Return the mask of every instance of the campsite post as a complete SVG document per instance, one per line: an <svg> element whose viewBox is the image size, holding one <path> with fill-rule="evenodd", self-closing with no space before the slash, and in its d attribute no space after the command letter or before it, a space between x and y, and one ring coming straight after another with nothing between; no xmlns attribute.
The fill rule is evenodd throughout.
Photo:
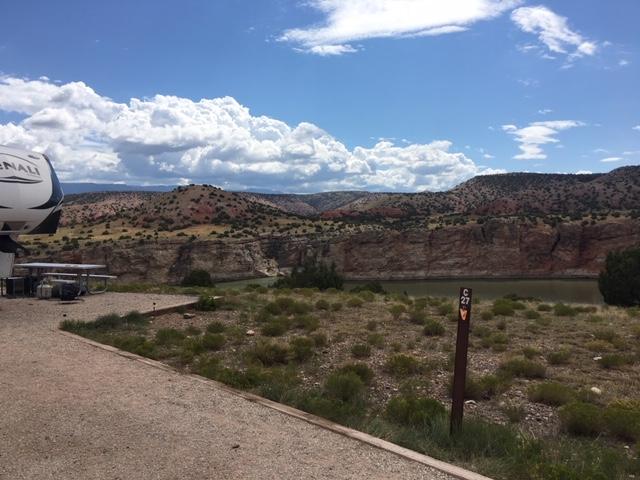
<svg viewBox="0 0 640 480"><path fill-rule="evenodd" d="M466 377L470 323L471 319L472 289L463 287L460 288L456 345L454 377L453 385L450 433L452 434L459 430L462 423Z"/></svg>

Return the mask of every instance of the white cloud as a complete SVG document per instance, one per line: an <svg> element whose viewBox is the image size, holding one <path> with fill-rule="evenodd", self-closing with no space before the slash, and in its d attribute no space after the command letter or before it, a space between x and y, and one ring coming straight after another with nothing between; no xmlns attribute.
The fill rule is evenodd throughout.
<svg viewBox="0 0 640 480"><path fill-rule="evenodd" d="M630 61L623 59L618 62L618 64L619 66L624 67L629 65L630 63Z"/></svg>
<svg viewBox="0 0 640 480"><path fill-rule="evenodd" d="M578 175L592 174L593 172L589 170L580 170L574 173Z"/></svg>
<svg viewBox="0 0 640 480"><path fill-rule="evenodd" d="M600 160L600 162L607 163L612 163L621 161L624 158L620 157L608 157Z"/></svg>
<svg viewBox="0 0 640 480"><path fill-rule="evenodd" d="M631 128L634 129L632 130L640 131L640 125L638 125Z"/></svg>
<svg viewBox="0 0 640 480"><path fill-rule="evenodd" d="M319 191L337 189L359 189L412 191L446 189L475 175L499 172L478 166L466 154L453 152L451 141L436 141L425 144L410 143L399 147L389 140L379 141L372 147L357 146L352 151L330 134L313 124L304 122L294 126L266 116L253 116L248 109L230 97L205 99L195 102L188 98L160 95L145 99L132 99L127 103L119 103L100 95L84 83L78 82L56 85L47 80L29 80L0 76L0 111L15 112L24 117L18 122L0 124L0 144L42 151L50 155L61 178L66 181L108 181L173 184L189 182L209 183L233 189L254 189L284 191Z"/></svg>
<svg viewBox="0 0 640 480"><path fill-rule="evenodd" d="M466 30L472 23L497 17L506 11L520 4L522 0L451 0L444 2L417 0L309 0L305 3L324 15L321 24L304 28L289 29L282 33L278 40L296 44L297 48L312 53L323 54L327 51L340 52L332 54L350 53L356 50L348 43L373 38L429 36L460 32Z"/></svg>
<svg viewBox="0 0 640 480"><path fill-rule="evenodd" d="M511 18L522 31L537 35L540 42L545 45L547 49L555 54L566 54L571 59L594 55L598 48L596 43L586 39L579 33L569 28L567 18L559 15L544 6L538 6L518 8L511 13Z"/></svg>
<svg viewBox="0 0 640 480"><path fill-rule="evenodd" d="M553 112L553 110L551 109L542 109L538 110L538 113L542 115L546 115Z"/></svg>
<svg viewBox="0 0 640 480"><path fill-rule="evenodd" d="M300 49L301 51L314 54L321 56L330 56L341 55L345 53L353 53L359 50L348 44L343 44L341 45L319 45L313 46L306 50L304 49Z"/></svg>
<svg viewBox="0 0 640 480"><path fill-rule="evenodd" d="M572 120L558 120L552 121L533 122L526 127L520 128L514 125L503 125L502 129L507 133L514 136L519 145L521 153L515 156L514 159L525 160L545 160L547 156L542 148L543 145L552 143L556 144L560 142L556 137L560 132L566 130L585 125L581 122Z"/></svg>

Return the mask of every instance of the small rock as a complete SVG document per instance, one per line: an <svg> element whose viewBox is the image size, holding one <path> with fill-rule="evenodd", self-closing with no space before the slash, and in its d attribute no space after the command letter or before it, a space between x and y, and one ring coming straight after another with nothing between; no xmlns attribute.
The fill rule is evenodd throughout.
<svg viewBox="0 0 640 480"><path fill-rule="evenodd" d="M255 331L250 329L251 330L247 330L246 333L247 336L255 336Z"/></svg>
<svg viewBox="0 0 640 480"><path fill-rule="evenodd" d="M600 356L597 356L593 357L594 362L595 361L598 361L602 359L602 357Z"/></svg>
<svg viewBox="0 0 640 480"><path fill-rule="evenodd" d="M477 405L476 401L472 400L468 400L464 402L465 404L466 405L473 406Z"/></svg>
<svg viewBox="0 0 640 480"><path fill-rule="evenodd" d="M240 447L240 445L236 443L237 444L233 444L231 448L234 449L236 449Z"/></svg>
<svg viewBox="0 0 640 480"><path fill-rule="evenodd" d="M192 313L184 313L183 316L184 319L191 319L195 318L196 315Z"/></svg>
<svg viewBox="0 0 640 480"><path fill-rule="evenodd" d="M595 394L597 395L601 395L602 394L602 390L596 387L591 387L590 391Z"/></svg>

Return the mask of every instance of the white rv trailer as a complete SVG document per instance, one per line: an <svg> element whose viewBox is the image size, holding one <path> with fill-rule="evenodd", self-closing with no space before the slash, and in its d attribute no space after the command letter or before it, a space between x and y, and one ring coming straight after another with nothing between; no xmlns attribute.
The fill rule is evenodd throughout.
<svg viewBox="0 0 640 480"><path fill-rule="evenodd" d="M0 278L10 276L16 252L21 248L17 241L18 235L55 233L60 219L63 194L60 183L47 156L43 154L0 146Z"/></svg>

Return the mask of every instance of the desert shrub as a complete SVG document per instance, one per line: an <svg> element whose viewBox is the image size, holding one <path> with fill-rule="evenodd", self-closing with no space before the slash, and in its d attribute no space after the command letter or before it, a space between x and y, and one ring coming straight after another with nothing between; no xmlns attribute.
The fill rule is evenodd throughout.
<svg viewBox="0 0 640 480"><path fill-rule="evenodd" d="M492 311L490 310L485 310L481 312L481 318L482 320L489 321L493 319L494 317L494 315Z"/></svg>
<svg viewBox="0 0 640 480"><path fill-rule="evenodd" d="M516 358L505 362L500 365L500 370L505 373L513 376L531 379L540 378L544 378L546 373L546 369L544 365L535 362L530 360Z"/></svg>
<svg viewBox="0 0 640 480"><path fill-rule="evenodd" d="M500 298L501 299L496 299L493 303L492 311L494 315L510 316L514 315L515 311L514 306L513 307L514 302L508 299Z"/></svg>
<svg viewBox="0 0 640 480"><path fill-rule="evenodd" d="M201 295L199 299L195 306L195 309L201 311L212 311L216 310L219 306L219 302L211 296Z"/></svg>
<svg viewBox="0 0 640 480"><path fill-rule="evenodd" d="M364 304L363 300L357 297L352 297L347 300L347 306L351 308L360 308Z"/></svg>
<svg viewBox="0 0 640 480"><path fill-rule="evenodd" d="M122 350L130 352L139 355L151 358L155 358L156 354L156 348L154 343L148 340L144 336L136 335L118 335L120 336L113 337L111 342L113 346Z"/></svg>
<svg viewBox="0 0 640 480"><path fill-rule="evenodd" d="M607 341L605 342L613 343L619 337L615 330L608 328L606 329L599 329L593 332L594 337L598 340Z"/></svg>
<svg viewBox="0 0 640 480"><path fill-rule="evenodd" d="M255 367L251 367L246 370L241 370L229 368L221 368L215 373L213 378L221 382L234 388L247 390L258 386L263 382L265 377L262 371Z"/></svg>
<svg viewBox="0 0 640 480"><path fill-rule="evenodd" d="M216 357L199 357L193 366L193 371L199 375L212 379L215 379L221 367L220 364L220 359Z"/></svg>
<svg viewBox="0 0 640 480"><path fill-rule="evenodd" d="M445 302L438 306L437 311L438 315L442 316L446 316L452 314L454 311L453 304L448 302Z"/></svg>
<svg viewBox="0 0 640 480"><path fill-rule="evenodd" d="M486 375L479 378L469 376L466 381L464 395L466 399L479 400L487 400L492 398L496 395L503 393L508 389L510 383L508 378L504 376L494 375ZM450 392L452 392L453 386L453 380L450 383Z"/></svg>
<svg viewBox="0 0 640 480"><path fill-rule="evenodd" d="M328 301L324 299L320 299L316 302L315 307L318 310L323 310L325 311L330 309L330 305Z"/></svg>
<svg viewBox="0 0 640 480"><path fill-rule="evenodd" d="M471 329L472 334L481 338L485 338L490 336L492 331L489 327L482 325L473 325Z"/></svg>
<svg viewBox="0 0 640 480"><path fill-rule="evenodd" d="M428 319L425 323L423 331L424 335L429 336L442 336L445 332L445 328L442 323L438 321L433 319Z"/></svg>
<svg viewBox="0 0 640 480"><path fill-rule="evenodd" d="M425 323L427 317L424 311L414 309L409 312L408 319L412 324L421 325Z"/></svg>
<svg viewBox="0 0 640 480"><path fill-rule="evenodd" d="M590 403L578 402L572 402L560 408L559 415L562 429L571 434L581 436L596 436L601 433L603 429L602 412L600 408Z"/></svg>
<svg viewBox="0 0 640 480"><path fill-rule="evenodd" d="M576 310L572 307L568 305L562 303L558 303L554 305L553 309L555 316L565 317L569 317L574 316L577 314Z"/></svg>
<svg viewBox="0 0 640 480"><path fill-rule="evenodd" d="M165 346L178 345L183 341L185 337L184 333L176 329L172 328L161 328L156 332L155 337L155 343L158 345Z"/></svg>
<svg viewBox="0 0 640 480"><path fill-rule="evenodd" d="M428 298L422 297L418 297L420 298L415 298L413 306L415 310L421 311L425 310L428 304Z"/></svg>
<svg viewBox="0 0 640 480"><path fill-rule="evenodd" d="M604 317L600 315L590 315L585 319L590 323L601 323L604 321Z"/></svg>
<svg viewBox="0 0 640 480"><path fill-rule="evenodd" d="M542 303L544 304L538 304L537 310L541 312L548 312L553 310L553 307L547 304Z"/></svg>
<svg viewBox="0 0 640 480"><path fill-rule="evenodd" d="M276 343L265 341L259 341L252 349L248 351L249 357L265 366L270 366L278 364L288 364L289 350L287 346Z"/></svg>
<svg viewBox="0 0 640 480"><path fill-rule="evenodd" d="M603 417L605 428L609 434L628 442L635 442L640 441L640 402L636 401L616 401L607 406L604 411Z"/></svg>
<svg viewBox="0 0 640 480"><path fill-rule="evenodd" d="M551 325L552 321L551 317L541 316L535 320L536 325L543 327Z"/></svg>
<svg viewBox="0 0 640 480"><path fill-rule="evenodd" d="M601 367L605 369L616 369L621 367L629 363L629 358L623 355L614 353L612 354L604 354L598 362Z"/></svg>
<svg viewBox="0 0 640 480"><path fill-rule="evenodd" d="M506 320L504 319L500 319L496 324L496 328L503 331L506 330L507 324Z"/></svg>
<svg viewBox="0 0 640 480"><path fill-rule="evenodd" d="M540 314L538 311L532 310L529 309L524 312L525 317L532 320L539 319L541 315Z"/></svg>
<svg viewBox="0 0 640 480"><path fill-rule="evenodd" d="M332 288L340 290L343 288L344 279L336 270L335 263L328 266L324 263L318 262L310 258L305 260L301 267L295 267L289 276L279 279L274 285L275 288L317 288L321 290Z"/></svg>
<svg viewBox="0 0 640 480"><path fill-rule="evenodd" d="M273 319L262 326L261 329L262 334L266 336L274 337L283 335L288 329L288 322L284 319L279 317Z"/></svg>
<svg viewBox="0 0 640 480"><path fill-rule="evenodd" d="M362 291L357 293L357 294L363 301L368 302L373 302L375 299L375 294L369 291Z"/></svg>
<svg viewBox="0 0 640 480"><path fill-rule="evenodd" d="M366 344L356 344L352 346L351 350L351 354L356 358L366 358L370 356L371 354L371 349L370 345Z"/></svg>
<svg viewBox="0 0 640 480"><path fill-rule="evenodd" d="M118 328L122 326L123 322L123 318L116 314L108 314L106 315L102 315L92 322L87 322L84 326L90 329L101 330L110 330Z"/></svg>
<svg viewBox="0 0 640 480"><path fill-rule="evenodd" d="M591 340L593 341L586 342L584 346L589 350L593 352L600 353L609 351L613 348L611 343L603 340Z"/></svg>
<svg viewBox="0 0 640 480"><path fill-rule="evenodd" d="M618 252L610 252L607 256L604 269L600 274L598 283L605 302L610 305L627 306L634 306L640 304L640 248L636 248Z"/></svg>
<svg viewBox="0 0 640 480"><path fill-rule="evenodd" d="M378 325L378 324L375 320L372 320L368 321L366 326L367 330L371 331L375 331L377 329Z"/></svg>
<svg viewBox="0 0 640 480"><path fill-rule="evenodd" d="M531 401L552 406L561 406L571 402L575 399L575 392L571 388L556 382L544 382L533 386L529 389L528 396Z"/></svg>
<svg viewBox="0 0 640 480"><path fill-rule="evenodd" d="M522 353L525 358L530 360L540 355L541 353L540 351L532 347L525 347L522 349Z"/></svg>
<svg viewBox="0 0 640 480"><path fill-rule="evenodd" d="M404 377L416 374L421 372L424 369L419 360L411 356L403 354L395 354L388 359L385 365L385 370L392 375L399 377Z"/></svg>
<svg viewBox="0 0 640 480"><path fill-rule="evenodd" d="M201 339L202 345L205 349L215 351L219 350L223 347L226 342L225 336L221 334L217 333L205 333Z"/></svg>
<svg viewBox="0 0 640 480"><path fill-rule="evenodd" d="M357 293L361 292L366 291L379 294L385 294L386 292L382 285L379 281L369 281L362 285L356 286L351 289L351 292Z"/></svg>
<svg viewBox="0 0 640 480"><path fill-rule="evenodd" d="M182 360L186 362L192 360L196 356L204 352L205 350L202 344L201 338L197 337L188 337L183 340L181 347L181 353L180 353Z"/></svg>
<svg viewBox="0 0 640 480"><path fill-rule="evenodd" d="M504 351L509 342L509 337L505 334L501 332L492 332L489 336L482 339L481 344L484 348L492 348L498 351Z"/></svg>
<svg viewBox="0 0 640 480"><path fill-rule="evenodd" d="M305 315L296 315L293 320L293 325L297 328L303 329L308 332L312 332L318 329L320 325L320 321L318 318L311 315L303 314Z"/></svg>
<svg viewBox="0 0 640 480"><path fill-rule="evenodd" d="M385 342L385 337L383 334L379 333L372 333L367 336L367 342L368 344L377 348L382 348Z"/></svg>
<svg viewBox="0 0 640 480"><path fill-rule="evenodd" d="M350 363L341 367L337 372L344 373L351 372L356 374L362 381L366 385L370 385L375 375L372 369L363 363Z"/></svg>
<svg viewBox="0 0 640 480"><path fill-rule="evenodd" d="M406 308L404 305L400 304L394 304L389 308L389 312L390 312L394 320L397 320L402 314L406 312Z"/></svg>
<svg viewBox="0 0 640 480"><path fill-rule="evenodd" d="M334 372L327 377L324 387L326 396L332 399L347 403L362 403L365 398L366 387L359 375L352 371L345 372Z"/></svg>
<svg viewBox="0 0 640 480"><path fill-rule="evenodd" d="M318 332L311 335L311 337L313 340L316 347L323 347L327 345L328 345L328 339L326 334L322 332Z"/></svg>
<svg viewBox="0 0 640 480"><path fill-rule="evenodd" d="M206 330L207 332L212 333L223 333L225 330L225 326L222 322L218 321L212 321L207 325Z"/></svg>
<svg viewBox="0 0 640 480"><path fill-rule="evenodd" d="M501 410L502 412L507 418L510 423L518 423L526 417L526 411L522 405L505 405Z"/></svg>
<svg viewBox="0 0 640 480"><path fill-rule="evenodd" d="M316 346L314 341L312 338L304 337L295 337L290 342L290 349L294 360L298 362L304 362L310 359L313 355L315 346Z"/></svg>
<svg viewBox="0 0 640 480"><path fill-rule="evenodd" d="M210 274L206 270L200 269L195 269L186 274L181 283L184 286L210 287L214 285L213 284Z"/></svg>
<svg viewBox="0 0 640 480"><path fill-rule="evenodd" d="M432 423L445 416L446 412L445 408L436 400L429 398L413 396L414 395L403 395L392 398L387 404L385 410L385 416L392 422L402 425L418 427L423 427Z"/></svg>
<svg viewBox="0 0 640 480"><path fill-rule="evenodd" d="M552 365L564 365L569 363L571 356L571 351L567 349L563 349L547 353L547 361Z"/></svg>
<svg viewBox="0 0 640 480"><path fill-rule="evenodd" d="M334 312L342 310L343 305L342 304L341 302L335 302L331 304L331 311L335 311Z"/></svg>
<svg viewBox="0 0 640 480"><path fill-rule="evenodd" d="M190 325L186 327L184 331L186 335L195 336L200 335L202 332L199 328L192 325Z"/></svg>

